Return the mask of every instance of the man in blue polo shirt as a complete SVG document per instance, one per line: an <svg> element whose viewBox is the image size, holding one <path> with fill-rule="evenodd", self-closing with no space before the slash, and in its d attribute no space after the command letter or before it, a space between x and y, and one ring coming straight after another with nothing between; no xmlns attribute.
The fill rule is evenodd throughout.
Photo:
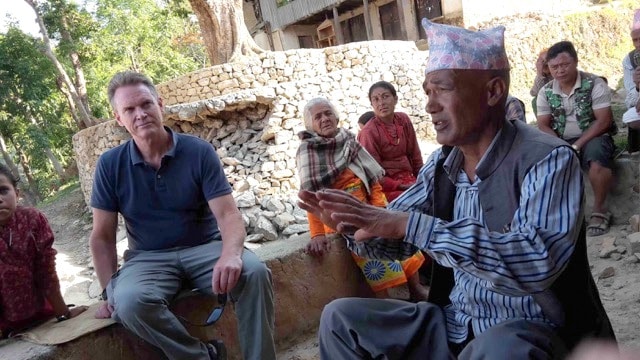
<svg viewBox="0 0 640 360"><path fill-rule="evenodd" d="M90 243L96 273L103 288L103 303L95 316L112 318L134 333L162 350L169 359L217 359L225 357L223 346L219 341L213 346L191 336L167 305L183 286L198 288L208 293L227 294L236 304L240 345L245 359L275 359L273 294L270 270L251 252L243 247L246 231L218 157L210 143L192 136L175 133L162 125L162 103L152 82L143 74L127 71L115 75L109 83L108 96L118 124L125 127L133 139L104 153L97 163L91 200L93 211L93 227ZM118 212L125 218L129 244L122 268L117 269L116 240Z"/></svg>

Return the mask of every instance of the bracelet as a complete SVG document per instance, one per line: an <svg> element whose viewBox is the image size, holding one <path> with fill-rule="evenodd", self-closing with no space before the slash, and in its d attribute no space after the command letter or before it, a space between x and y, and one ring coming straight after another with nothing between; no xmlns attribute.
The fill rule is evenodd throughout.
<svg viewBox="0 0 640 360"><path fill-rule="evenodd" d="M570 146L577 152L581 151L580 150L580 148L576 145L574 144Z"/></svg>
<svg viewBox="0 0 640 360"><path fill-rule="evenodd" d="M68 307L67 310L63 315L56 316L57 321L60 322L67 320L71 318L71 313Z"/></svg>

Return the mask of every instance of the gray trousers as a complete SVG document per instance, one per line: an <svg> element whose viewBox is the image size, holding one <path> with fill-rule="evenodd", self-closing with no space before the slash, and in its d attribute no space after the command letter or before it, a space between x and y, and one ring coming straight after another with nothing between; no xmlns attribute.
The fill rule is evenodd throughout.
<svg viewBox="0 0 640 360"><path fill-rule="evenodd" d="M212 293L212 270L221 253L222 241L213 241L199 246L168 251L128 251L125 255L125 262L121 269L113 276L107 288L109 302L114 308L112 318L134 333L153 345L161 349L169 359L183 360L188 359L209 359L206 345L198 339L190 335L184 326L168 308L169 303L186 283L205 292ZM242 272L238 283L230 293L230 298L236 302L235 309L238 320L238 336L244 359L275 359L275 347L273 339L274 325L273 291L270 269L253 253L245 248L242 256L243 264Z"/></svg>
<svg viewBox="0 0 640 360"><path fill-rule="evenodd" d="M441 308L428 302L412 303L404 301L388 299L345 298L336 300L326 306L322 313L319 332L320 359L400 359L404 360L417 359L445 360L454 359L488 359L492 360L509 359L561 359L566 354L562 342L550 326L541 322L521 320L509 320L492 327L470 341L459 354L450 349L447 337L445 316Z"/></svg>

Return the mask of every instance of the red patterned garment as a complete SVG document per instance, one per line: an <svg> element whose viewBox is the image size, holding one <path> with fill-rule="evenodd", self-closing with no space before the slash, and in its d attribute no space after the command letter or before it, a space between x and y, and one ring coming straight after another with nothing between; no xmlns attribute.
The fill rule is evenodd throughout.
<svg viewBox="0 0 640 360"><path fill-rule="evenodd" d="M53 312L46 299L50 292L58 290L60 286L55 267L55 259L56 251L52 247L54 237L50 227L44 215L36 209L30 208L18 207L9 222L0 231L0 329L5 337L7 331L20 328L31 323L51 316Z"/></svg>
<svg viewBox="0 0 640 360"><path fill-rule="evenodd" d="M418 174L423 165L423 161L414 127L407 114L400 112L394 112L393 124L388 124L375 117L370 120L358 134L358 140L362 145L382 167L385 171L385 175L380 181L387 200L392 201L405 190L397 189L401 185L412 185L416 180Z"/></svg>

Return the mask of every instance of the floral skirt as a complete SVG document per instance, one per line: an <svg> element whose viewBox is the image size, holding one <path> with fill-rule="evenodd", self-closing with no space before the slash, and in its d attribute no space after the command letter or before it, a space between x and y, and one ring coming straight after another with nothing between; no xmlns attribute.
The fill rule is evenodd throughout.
<svg viewBox="0 0 640 360"><path fill-rule="evenodd" d="M407 279L417 272L421 266L425 261L423 254L418 250L413 256L402 261L392 261L373 259L368 259L360 257L352 252L352 255L356 263L360 268L368 283L374 292L378 292L390 288L406 283Z"/></svg>

